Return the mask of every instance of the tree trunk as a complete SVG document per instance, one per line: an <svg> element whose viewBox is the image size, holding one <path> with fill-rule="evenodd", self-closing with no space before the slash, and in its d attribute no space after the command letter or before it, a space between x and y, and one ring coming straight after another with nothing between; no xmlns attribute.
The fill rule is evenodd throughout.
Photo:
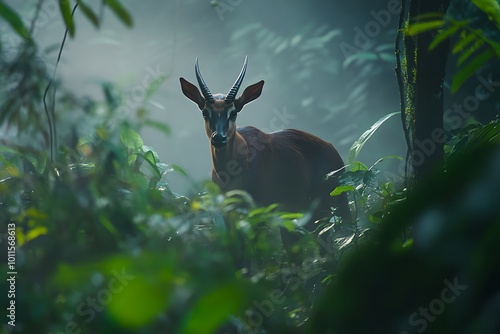
<svg viewBox="0 0 500 334"><path fill-rule="evenodd" d="M444 147L445 137L443 129L443 85L447 60L450 46L449 41L444 42L434 49L429 51L429 46L437 31L430 31L411 37L405 36L406 82L407 86L406 93L406 107L404 111L410 130L410 163L417 182L427 175L433 168L442 163L444 156ZM431 13L445 14L451 0L410 0L408 19L410 24L418 21L420 15Z"/></svg>

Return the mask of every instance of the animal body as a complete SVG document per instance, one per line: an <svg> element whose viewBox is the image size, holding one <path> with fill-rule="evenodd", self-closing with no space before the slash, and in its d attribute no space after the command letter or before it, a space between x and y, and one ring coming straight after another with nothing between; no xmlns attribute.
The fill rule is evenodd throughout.
<svg viewBox="0 0 500 334"><path fill-rule="evenodd" d="M332 171L343 169L344 163L335 148L329 143L311 134L299 130L289 129L267 134L252 126L236 128L236 117L244 106L261 95L264 81L248 86L240 96L236 96L245 75L247 66L247 57L237 79L227 94L212 94L202 77L199 68L197 59L195 63L195 72L201 93L196 86L180 77L182 91L186 97L196 103L201 111L205 122L205 130L210 142L210 149L212 160L212 179L224 190L241 189L247 191L258 204L265 205L279 203L282 210L296 212L305 211L311 208L311 203L316 202L313 218L307 226L311 231L315 229L314 220L329 215L332 207L337 208L337 214L347 221L351 220L346 194L331 198L330 193L337 185L337 178L325 179L326 174ZM282 238L286 249L290 249L298 238L282 229Z"/></svg>

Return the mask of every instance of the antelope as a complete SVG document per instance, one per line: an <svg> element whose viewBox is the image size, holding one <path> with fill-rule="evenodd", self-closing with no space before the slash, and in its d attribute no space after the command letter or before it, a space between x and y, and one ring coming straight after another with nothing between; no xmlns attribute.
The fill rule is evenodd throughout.
<svg viewBox="0 0 500 334"><path fill-rule="evenodd" d="M346 194L331 198L330 193L339 182L336 178L325 179L326 174L335 170L343 171L344 163L336 149L329 143L311 134L295 129L287 129L267 134L252 126L236 127L236 118L245 105L257 99L261 94L264 84L263 80L247 87L240 96L236 97L246 72L248 60L246 56L243 66L236 80L227 94L212 94L201 75L197 58L195 62L195 74L201 93L196 86L181 77L180 82L183 94L197 105L202 112L206 133L209 139L212 162L212 180L224 191L240 189L249 193L256 203L263 205L279 203L281 209L292 212L307 211L315 200L318 204L311 221L306 228L314 230L314 220L331 214L331 207L335 207L344 221L350 221L350 212ZM281 233L284 246L290 256L290 250L297 237L282 229Z"/></svg>

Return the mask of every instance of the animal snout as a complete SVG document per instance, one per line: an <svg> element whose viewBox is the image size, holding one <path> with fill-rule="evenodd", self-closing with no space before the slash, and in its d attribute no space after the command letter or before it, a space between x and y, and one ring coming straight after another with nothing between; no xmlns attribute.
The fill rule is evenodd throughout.
<svg viewBox="0 0 500 334"><path fill-rule="evenodd" d="M211 144L216 148L221 148L227 144L227 136L225 135L223 135L217 132L213 132L211 138Z"/></svg>

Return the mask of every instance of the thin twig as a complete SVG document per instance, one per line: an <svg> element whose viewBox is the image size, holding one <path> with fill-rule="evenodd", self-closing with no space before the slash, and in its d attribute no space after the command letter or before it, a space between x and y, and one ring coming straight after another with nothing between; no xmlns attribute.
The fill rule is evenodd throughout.
<svg viewBox="0 0 500 334"><path fill-rule="evenodd" d="M54 100L52 104L51 112L49 114L49 110L47 106L46 99L47 94L54 80L60 60L67 36L68 32L68 28L66 28L57 59L53 74L44 92L43 97L43 103L46 116L48 120L49 125L50 147L50 154L51 162L55 161L54 160L54 145L55 127L56 129L55 122L55 90L53 96L54 96ZM71 15L72 18L78 6L78 1L73 8ZM52 122L51 116L54 118Z"/></svg>
<svg viewBox="0 0 500 334"><path fill-rule="evenodd" d="M35 26L37 19L38 21L39 13L41 12L41 8L43 3L45 0L39 0L37 4L35 14L31 22L29 31L30 35L30 37L33 33Z"/></svg>

